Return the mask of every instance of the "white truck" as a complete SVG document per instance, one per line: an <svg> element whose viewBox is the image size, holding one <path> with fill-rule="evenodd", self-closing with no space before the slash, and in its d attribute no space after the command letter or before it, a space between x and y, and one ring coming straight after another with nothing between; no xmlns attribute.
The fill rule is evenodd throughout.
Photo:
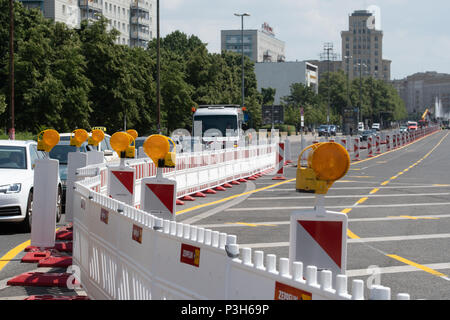
<svg viewBox="0 0 450 320"><path fill-rule="evenodd" d="M238 142L243 135L242 125L244 121L244 114L241 107L238 105L230 105L224 104L222 105L200 105L193 115L193 137L201 140L203 144L208 145L214 142L222 142L225 146L225 142L229 142L236 146Z"/></svg>

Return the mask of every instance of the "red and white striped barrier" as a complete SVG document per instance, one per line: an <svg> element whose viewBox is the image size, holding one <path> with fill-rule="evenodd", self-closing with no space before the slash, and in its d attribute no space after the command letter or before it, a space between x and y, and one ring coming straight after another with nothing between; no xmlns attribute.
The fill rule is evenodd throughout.
<svg viewBox="0 0 450 320"><path fill-rule="evenodd" d="M271 180L286 180L286 178L284 176L284 170L285 150L285 144L284 142L280 142L278 143L277 162L277 169L276 176Z"/></svg>
<svg viewBox="0 0 450 320"><path fill-rule="evenodd" d="M386 150L389 151L391 150L390 140L390 136L388 135L386 135L386 141L385 139L386 143Z"/></svg>
<svg viewBox="0 0 450 320"><path fill-rule="evenodd" d="M134 190L136 177L135 173L135 169L130 167L121 165L122 166L108 168L108 179L107 192L108 196L112 198L125 203L129 205L133 206L135 201L135 194Z"/></svg>
<svg viewBox="0 0 450 320"><path fill-rule="evenodd" d="M374 157L373 152L373 140L372 136L369 136L367 142L368 155L367 157L369 158Z"/></svg>
<svg viewBox="0 0 450 320"><path fill-rule="evenodd" d="M381 145L380 147L381 143L380 142L381 138L378 134L376 137L376 152L374 152L378 155L381 154Z"/></svg>
<svg viewBox="0 0 450 320"><path fill-rule="evenodd" d="M359 161L362 160L358 157L360 156L359 149L360 139L358 138L354 138L354 144L353 142L354 150L354 156L353 161Z"/></svg>

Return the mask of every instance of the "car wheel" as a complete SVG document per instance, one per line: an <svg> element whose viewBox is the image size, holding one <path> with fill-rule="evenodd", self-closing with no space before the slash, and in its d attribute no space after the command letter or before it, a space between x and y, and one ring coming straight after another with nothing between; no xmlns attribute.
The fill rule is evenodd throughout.
<svg viewBox="0 0 450 320"><path fill-rule="evenodd" d="M56 204L57 208L56 209L56 222L59 222L61 220L62 210L62 191L60 187L58 187L57 203Z"/></svg>
<svg viewBox="0 0 450 320"><path fill-rule="evenodd" d="M31 190L29 194L28 200L27 202L26 215L24 220L22 223L22 227L23 225L24 232L28 233L31 232L32 220L32 214L33 194L33 190Z"/></svg>

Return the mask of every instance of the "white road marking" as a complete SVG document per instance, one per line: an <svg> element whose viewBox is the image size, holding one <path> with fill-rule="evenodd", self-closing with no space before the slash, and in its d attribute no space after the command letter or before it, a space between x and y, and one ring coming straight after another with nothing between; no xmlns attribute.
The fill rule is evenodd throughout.
<svg viewBox="0 0 450 320"><path fill-rule="evenodd" d="M382 267L378 269L381 274L401 273L406 272L418 272L422 270L413 266L407 265L402 266ZM372 275L368 273L367 269L355 269L353 270L347 270L345 274L349 277L356 277L367 276ZM450 263L435 263L433 264L426 264L422 266L424 266L434 270L450 269Z"/></svg>
<svg viewBox="0 0 450 320"><path fill-rule="evenodd" d="M371 194L366 196L370 198L381 197L408 197L431 196L439 196L450 195L450 193L422 193L418 194ZM249 200L285 200L306 199L313 199L317 197L313 196L289 196L287 197L255 197L247 199ZM324 197L329 199L334 198L360 198L365 195L328 195Z"/></svg>

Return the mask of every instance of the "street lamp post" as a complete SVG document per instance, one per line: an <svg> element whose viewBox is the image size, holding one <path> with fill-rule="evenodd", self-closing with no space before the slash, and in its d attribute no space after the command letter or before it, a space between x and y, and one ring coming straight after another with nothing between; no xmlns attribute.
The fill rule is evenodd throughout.
<svg viewBox="0 0 450 320"><path fill-rule="evenodd" d="M244 40L243 42L244 27L243 22L244 16L249 16L251 15L247 13L239 14L235 13L234 15L240 17L241 17L241 43L242 63L242 88L241 103L241 107L244 107L245 90L244 79Z"/></svg>
<svg viewBox="0 0 450 320"><path fill-rule="evenodd" d="M10 20L9 37L9 64L10 62L9 71L10 93L10 109L11 123L11 127L9 131L9 140L15 140L15 125L14 102L14 94L15 96L14 87L14 0L9 0L9 16Z"/></svg>
<svg viewBox="0 0 450 320"><path fill-rule="evenodd" d="M161 134L161 123L160 96L160 9L159 0L157 0L157 98L156 96L157 104L157 126L158 134Z"/></svg>
<svg viewBox="0 0 450 320"><path fill-rule="evenodd" d="M358 63L360 74L360 80L359 97L359 112L358 110L359 115L358 117L358 121L362 122L362 66L367 67L367 65L363 63Z"/></svg>

